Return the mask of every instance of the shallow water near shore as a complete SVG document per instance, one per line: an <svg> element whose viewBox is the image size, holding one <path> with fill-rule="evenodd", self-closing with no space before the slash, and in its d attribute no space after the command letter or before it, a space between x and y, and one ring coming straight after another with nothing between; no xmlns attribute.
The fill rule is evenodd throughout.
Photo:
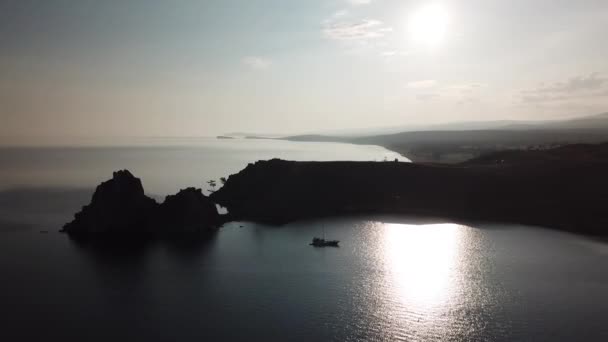
<svg viewBox="0 0 608 342"><path fill-rule="evenodd" d="M0 169L0 232L0 340L66 340L106 341L110 340L223 341L475 341L607 341L608 329L604 321L608 310L608 243L547 229L512 225L447 222L443 220L393 216L359 216L295 222L279 227L243 222L230 223L213 235L185 240L109 243L105 241L76 241L56 231L91 197L93 186L110 177L112 169L129 168L141 179L148 193L160 195L172 193L185 186L202 186L205 180L235 172L257 158L279 157L297 160L326 160L337 159L378 160L395 155L381 148L346 145L337 158L335 151L315 152L320 146L325 151L334 145L300 145L263 142L259 150L240 141L227 143L228 149L203 146L60 149L33 149L27 157L17 157L13 150L0 150ZM340 240L340 248L316 248L309 245L311 237L321 235L324 229L327 238Z"/></svg>

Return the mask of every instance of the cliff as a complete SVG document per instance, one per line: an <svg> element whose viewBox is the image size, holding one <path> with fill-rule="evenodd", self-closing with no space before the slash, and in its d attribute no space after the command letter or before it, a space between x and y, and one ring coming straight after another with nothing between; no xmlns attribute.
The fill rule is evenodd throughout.
<svg viewBox="0 0 608 342"><path fill-rule="evenodd" d="M605 201L608 197L608 144L597 145L575 145L548 151L514 151L490 155L465 163L454 165L400 163L396 162L293 162L280 160L260 161L229 177L225 185L211 196L212 200L228 208L232 219L247 220L275 223L283 223L298 219L320 216L359 213L391 213L431 215L457 219L474 219L539 225L590 234L608 234L608 213L605 209Z"/></svg>

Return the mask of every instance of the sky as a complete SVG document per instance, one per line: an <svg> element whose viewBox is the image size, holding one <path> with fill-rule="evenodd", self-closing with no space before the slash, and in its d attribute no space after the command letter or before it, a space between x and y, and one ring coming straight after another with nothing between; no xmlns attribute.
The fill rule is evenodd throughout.
<svg viewBox="0 0 608 342"><path fill-rule="evenodd" d="M40 141L60 137L170 137L211 136L228 132L250 132L286 134L480 120L513 119L534 120L557 119L605 112L608 108L608 0L442 0L438 1L404 0L168 0L0 0L0 136L3 141Z"/></svg>

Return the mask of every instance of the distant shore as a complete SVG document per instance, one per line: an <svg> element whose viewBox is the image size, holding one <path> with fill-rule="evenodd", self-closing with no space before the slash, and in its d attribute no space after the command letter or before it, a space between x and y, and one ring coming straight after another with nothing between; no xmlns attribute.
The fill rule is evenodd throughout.
<svg viewBox="0 0 608 342"><path fill-rule="evenodd" d="M455 164L493 153L508 150L546 150L572 144L595 144L608 141L608 130L601 128L585 128L583 129L566 129L502 130L435 131L421 131L405 132L386 135L345 137L341 136L309 135L288 136L279 139L291 141L322 142L336 142L363 145L376 145L400 154L417 163L432 163Z"/></svg>

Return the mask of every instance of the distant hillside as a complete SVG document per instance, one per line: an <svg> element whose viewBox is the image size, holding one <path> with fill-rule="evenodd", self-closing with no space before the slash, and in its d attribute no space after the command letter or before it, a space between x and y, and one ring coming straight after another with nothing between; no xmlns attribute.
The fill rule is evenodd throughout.
<svg viewBox="0 0 608 342"><path fill-rule="evenodd" d="M601 114L595 115L563 120L552 121L530 122L523 121L521 122L512 122L501 127L502 129L511 130L526 130L549 129L608 129L608 113L603 113Z"/></svg>
<svg viewBox="0 0 608 342"><path fill-rule="evenodd" d="M391 134L354 137L314 135L304 135L285 137L284 139L292 141L309 141L340 142L357 144L378 145L402 154L415 162L433 162L452 163L459 162L497 151L510 150L540 150L568 144L597 143L608 141L608 113L598 115L568 120L538 123L510 123L507 128L497 129L455 130L410 131Z"/></svg>
<svg viewBox="0 0 608 342"><path fill-rule="evenodd" d="M226 133L221 136L224 136L236 138L247 138L251 139L260 138L278 138L286 135L282 134L270 133L261 133L241 132L229 132L231 133Z"/></svg>
<svg viewBox="0 0 608 342"><path fill-rule="evenodd" d="M528 150L524 151L516 150L508 150L491 153L466 161L461 165L511 165L515 164L519 165L528 164L541 164L553 162L561 162L566 161L571 163L608 162L608 143L594 145L584 144L579 144L567 145L551 149L543 150Z"/></svg>
<svg viewBox="0 0 608 342"><path fill-rule="evenodd" d="M598 129L608 129L608 113L604 113L598 115L579 118L551 123L547 125L547 128L552 129L564 129L562 128L577 129L591 128Z"/></svg>
<svg viewBox="0 0 608 342"><path fill-rule="evenodd" d="M289 140L308 141L315 141L316 138L323 138L325 142L332 138L338 141L345 141L342 139L349 139L365 137L389 135L408 132L439 131L468 131L491 130L532 130L555 129L597 129L599 128L608 129L608 113L561 120L503 120L481 121L467 121L425 125L409 125L376 127L353 129L345 129L318 131L289 136ZM283 138L287 135L272 133L231 132L223 134L224 136L250 138L250 139L261 138Z"/></svg>
<svg viewBox="0 0 608 342"><path fill-rule="evenodd" d="M459 131L482 130L526 130L564 128L596 128L601 127L608 128L608 112L603 114L587 116L558 120L502 120L480 121L471 121L453 122L425 125L408 125L377 127L354 129L332 130L320 132L301 134L304 135L315 135L347 137L357 137L379 135L387 135L405 132L426 131Z"/></svg>

